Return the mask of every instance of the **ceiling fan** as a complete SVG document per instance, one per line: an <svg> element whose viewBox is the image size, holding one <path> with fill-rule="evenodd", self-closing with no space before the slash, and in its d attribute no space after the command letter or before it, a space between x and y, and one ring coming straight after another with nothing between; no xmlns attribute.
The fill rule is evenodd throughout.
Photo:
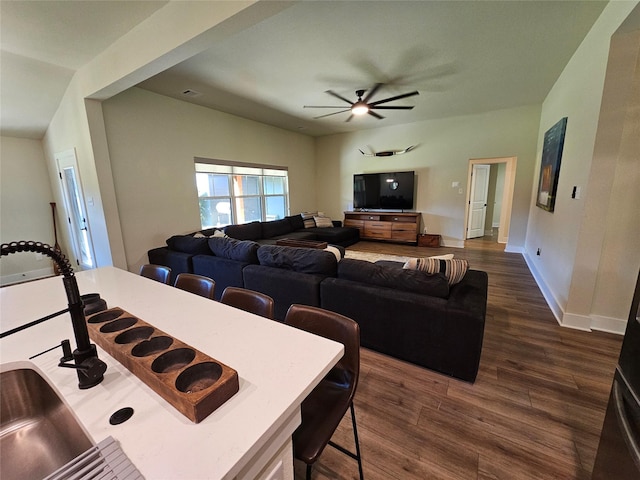
<svg viewBox="0 0 640 480"><path fill-rule="evenodd" d="M378 119L383 119L384 117L373 111L385 109L390 110L411 110L415 106L389 106L380 104L386 103L415 95L419 95L418 91L411 92L372 102L368 102L383 85L382 83L376 83L367 93L367 90L356 90L357 101L353 102L331 90L325 92L347 103L351 106L345 109L345 105L337 106L308 106L306 105L302 108L337 108L342 110L319 116L313 118L317 119L346 112L352 112L345 122L349 122L354 116L368 114ZM362 98L366 91L366 96Z"/></svg>

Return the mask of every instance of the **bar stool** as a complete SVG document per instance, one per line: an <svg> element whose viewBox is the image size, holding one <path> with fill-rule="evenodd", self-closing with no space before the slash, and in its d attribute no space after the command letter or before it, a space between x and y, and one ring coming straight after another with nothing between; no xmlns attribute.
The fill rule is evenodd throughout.
<svg viewBox="0 0 640 480"><path fill-rule="evenodd" d="M189 273L181 273L177 275L174 285L175 287L210 299L214 299L215 285L214 280L208 277Z"/></svg>
<svg viewBox="0 0 640 480"><path fill-rule="evenodd" d="M152 264L146 264L141 267L139 274L144 277L152 279L165 284L170 284L170 279L171 269L165 266Z"/></svg>
<svg viewBox="0 0 640 480"><path fill-rule="evenodd" d="M229 286L223 291L220 302L248 312L268 318L273 320L274 310L274 300L269 296L260 292L242 288Z"/></svg>
<svg viewBox="0 0 640 480"><path fill-rule="evenodd" d="M344 355L302 403L301 408L302 423L293 434L294 457L306 463L306 479L311 480L312 466L318 459L327 444L356 460L358 464L360 480L364 479L353 401L359 377L360 355L360 336L359 325L354 321L339 314L315 307L293 304L287 312L284 323L329 339L342 343L344 347ZM332 436L347 410L350 410L355 443L356 454L331 441Z"/></svg>

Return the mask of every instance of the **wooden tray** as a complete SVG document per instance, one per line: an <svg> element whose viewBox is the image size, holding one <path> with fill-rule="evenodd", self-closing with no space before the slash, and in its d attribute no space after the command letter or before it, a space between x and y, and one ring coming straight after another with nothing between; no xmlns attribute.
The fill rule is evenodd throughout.
<svg viewBox="0 0 640 480"><path fill-rule="evenodd" d="M179 411L196 424L200 422L240 390L237 372L233 369L158 329L118 307L114 307L86 317L90 338Z"/></svg>

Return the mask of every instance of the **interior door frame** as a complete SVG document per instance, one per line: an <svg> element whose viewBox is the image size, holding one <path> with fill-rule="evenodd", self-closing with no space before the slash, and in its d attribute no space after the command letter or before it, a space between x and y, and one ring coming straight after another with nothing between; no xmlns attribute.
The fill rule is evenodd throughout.
<svg viewBox="0 0 640 480"><path fill-rule="evenodd" d="M469 214L467 219L467 223L465 231L465 240L472 238L477 238L485 235L485 227L487 208L488 187L489 187L491 165L487 164L472 164L472 171L471 184L469 190L469 197L468 208ZM483 187L483 191L484 193L482 203L483 203L482 212L482 223L481 234L476 236L470 237L472 220L474 217L474 210L473 205L477 203L476 195L478 194L478 185ZM480 185L478 181L480 168L479 167L486 171L486 177L484 182Z"/></svg>
<svg viewBox="0 0 640 480"><path fill-rule="evenodd" d="M59 187L62 200L63 200L61 205L64 211L65 222L63 222L69 238L75 262L74 269L77 268L81 270L95 268L95 252L88 220L83 188L75 148L65 150L54 155L56 163L57 172L60 182ZM86 233L86 245L92 264L85 264L83 260L81 241L77 235L82 226L75 224L75 218L71 211L69 201L73 201L68 197L68 187L64 179L62 172L67 168L73 168L75 183L78 195L78 206L83 219L84 228L82 228Z"/></svg>
<svg viewBox="0 0 640 480"><path fill-rule="evenodd" d="M473 166L477 164L499 164L504 163L506 164L502 202L502 206L500 216L500 224L498 234L498 243L505 244L508 242L511 214L512 210L513 197L515 186L515 182L517 162L517 157L499 157L495 158L490 158L470 159L468 167L467 182L464 222L463 226L464 237L466 237L466 231L468 223L471 191Z"/></svg>

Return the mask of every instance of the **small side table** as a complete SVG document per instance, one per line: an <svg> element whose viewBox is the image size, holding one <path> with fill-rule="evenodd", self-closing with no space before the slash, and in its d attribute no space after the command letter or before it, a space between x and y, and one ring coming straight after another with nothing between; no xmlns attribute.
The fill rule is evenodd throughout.
<svg viewBox="0 0 640 480"><path fill-rule="evenodd" d="M418 234L418 247L426 247L435 248L440 247L441 243L441 236L438 234Z"/></svg>

